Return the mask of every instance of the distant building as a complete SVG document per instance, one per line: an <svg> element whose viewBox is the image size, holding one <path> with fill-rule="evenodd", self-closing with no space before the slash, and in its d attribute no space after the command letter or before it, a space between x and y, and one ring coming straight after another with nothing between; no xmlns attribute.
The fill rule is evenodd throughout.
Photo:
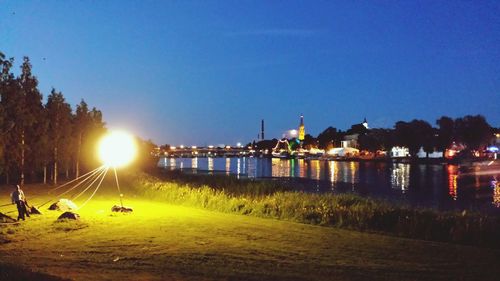
<svg viewBox="0 0 500 281"><path fill-rule="evenodd" d="M423 147L420 147L419 151L417 153L417 157L420 158L443 158L444 154L442 151L434 151L430 153L425 152Z"/></svg>
<svg viewBox="0 0 500 281"><path fill-rule="evenodd" d="M305 138L305 133L304 118L302 114L301 114L300 118L300 122L298 135L298 139L302 142Z"/></svg>
<svg viewBox="0 0 500 281"><path fill-rule="evenodd" d="M366 121L366 117L365 117L363 122L362 125L367 129L369 129L367 119Z"/></svg>
<svg viewBox="0 0 500 281"><path fill-rule="evenodd" d="M393 158L401 158L408 157L410 156L409 149L405 147L401 147L397 146L391 149L390 156Z"/></svg>
<svg viewBox="0 0 500 281"><path fill-rule="evenodd" d="M262 119L261 122L261 135L260 133L261 140L264 140L265 139L264 130L264 119Z"/></svg>
<svg viewBox="0 0 500 281"><path fill-rule="evenodd" d="M341 141L341 147L345 148L349 147L354 148L359 148L359 144L358 140L360 135L364 135L368 133L369 131L368 123L365 117L362 123L352 125L351 127L347 132L346 136L345 136L343 141Z"/></svg>

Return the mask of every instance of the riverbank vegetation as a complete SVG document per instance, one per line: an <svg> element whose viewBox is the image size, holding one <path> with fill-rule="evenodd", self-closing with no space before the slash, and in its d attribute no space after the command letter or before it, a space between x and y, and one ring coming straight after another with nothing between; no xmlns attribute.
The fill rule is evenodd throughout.
<svg viewBox="0 0 500 281"><path fill-rule="evenodd" d="M110 207L119 202L113 182L105 182L94 199L78 211L81 221L55 221L61 212L41 209L43 215L34 216L18 224L0 224L0 280L226 280L457 280L497 280L500 269L497 250L402 238L337 228L320 226L273 219L265 219L250 215L240 215L207 210L216 204L212 188L197 189L171 185L146 176L140 177L147 185L132 184L124 174L122 178L125 205L135 209L131 214L110 213ZM24 188L34 206L49 199L47 185L28 185ZM183 191L184 199L174 196L186 206L164 203L169 194L173 196L174 188L179 196ZM0 186L0 202L8 201L10 187ZM155 200L133 192L136 188L156 198ZM154 189L155 185L171 191ZM80 206L82 200L74 202ZM204 203L207 209L200 208Z"/></svg>
<svg viewBox="0 0 500 281"><path fill-rule="evenodd" d="M197 207L229 213L235 213L252 216L278 219L304 223L381 233L410 238L500 248L500 217L470 212L442 212L426 209L417 209L380 200L361 197L354 194L317 194L289 191L286 186L281 186L275 182L245 180L241 181L233 178L220 176L183 175L178 172L167 172L167 174L153 176L144 174L134 178L132 186L136 192L149 198L175 204Z"/></svg>

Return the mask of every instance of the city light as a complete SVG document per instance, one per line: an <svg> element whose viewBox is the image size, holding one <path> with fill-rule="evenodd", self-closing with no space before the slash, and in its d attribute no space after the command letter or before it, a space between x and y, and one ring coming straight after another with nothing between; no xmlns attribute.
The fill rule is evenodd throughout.
<svg viewBox="0 0 500 281"><path fill-rule="evenodd" d="M493 152L498 152L499 150L499 148L495 146L491 146L487 148L488 151Z"/></svg>
<svg viewBox="0 0 500 281"><path fill-rule="evenodd" d="M124 131L113 131L103 137L99 144L99 155L101 160L105 166L112 167L121 167L126 165L132 161L135 157L137 152L137 145L133 136L128 133Z"/></svg>

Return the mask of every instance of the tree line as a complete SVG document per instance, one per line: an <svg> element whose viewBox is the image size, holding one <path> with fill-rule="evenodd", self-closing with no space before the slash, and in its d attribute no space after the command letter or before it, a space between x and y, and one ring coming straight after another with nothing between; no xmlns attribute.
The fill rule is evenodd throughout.
<svg viewBox="0 0 500 281"><path fill-rule="evenodd" d="M407 147L411 155L415 155L422 146L425 152L430 153L434 151L444 151L449 148L454 144L459 144L465 146L465 151L484 150L488 145L492 144L496 134L500 133L500 128L495 128L490 125L482 115L469 115L455 119L445 116L437 119L434 127L426 121L416 119L409 122L401 121L396 122L393 128L379 128L369 129L360 124L356 124L346 131L339 130L330 126L320 133L315 137L309 134L306 135L302 145L305 149L316 148L328 150L332 148L341 146L341 141L349 138L349 136L355 136L358 148L362 150L374 152L378 150L386 151L396 146ZM258 149L271 149L277 144L277 139L265 140L251 144ZM300 145L291 138L292 149L297 149Z"/></svg>
<svg viewBox="0 0 500 281"><path fill-rule="evenodd" d="M8 58L0 51L0 181L5 183L46 182L57 184L60 175L66 178L77 177L84 171L97 167L94 147L98 138L106 131L101 111L94 107L90 108L83 98L74 111L66 101L62 93L53 88L44 103L42 94L38 88L38 81L32 72L32 66L28 57L23 58L20 68L20 74L16 76L13 72L14 58Z"/></svg>

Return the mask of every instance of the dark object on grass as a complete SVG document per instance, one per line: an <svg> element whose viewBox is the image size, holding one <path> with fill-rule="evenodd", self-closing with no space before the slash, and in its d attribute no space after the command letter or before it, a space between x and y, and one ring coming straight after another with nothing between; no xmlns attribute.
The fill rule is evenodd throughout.
<svg viewBox="0 0 500 281"><path fill-rule="evenodd" d="M117 212L128 213L133 212L133 209L128 207L124 207L116 205L114 205L111 210L113 211L111 212Z"/></svg>
<svg viewBox="0 0 500 281"><path fill-rule="evenodd" d="M30 214L35 214L40 215L41 213L35 206L28 204L28 202L29 201L25 200L25 205L27 209L27 213Z"/></svg>
<svg viewBox="0 0 500 281"><path fill-rule="evenodd" d="M35 206L31 206L30 210L29 208L29 213L32 214L36 214L41 215L41 213Z"/></svg>
<svg viewBox="0 0 500 281"><path fill-rule="evenodd" d="M9 216L2 213L0 213L0 223L12 223L17 222L16 220Z"/></svg>
<svg viewBox="0 0 500 281"><path fill-rule="evenodd" d="M56 210L65 212L69 211L74 210L77 208L76 204L71 201L72 200L65 199L61 199L56 202L52 204L49 208L49 210Z"/></svg>
<svg viewBox="0 0 500 281"><path fill-rule="evenodd" d="M72 212L67 211L60 215L58 219L56 220L62 220L66 219L71 220L79 220L80 218L81 217L77 214Z"/></svg>

